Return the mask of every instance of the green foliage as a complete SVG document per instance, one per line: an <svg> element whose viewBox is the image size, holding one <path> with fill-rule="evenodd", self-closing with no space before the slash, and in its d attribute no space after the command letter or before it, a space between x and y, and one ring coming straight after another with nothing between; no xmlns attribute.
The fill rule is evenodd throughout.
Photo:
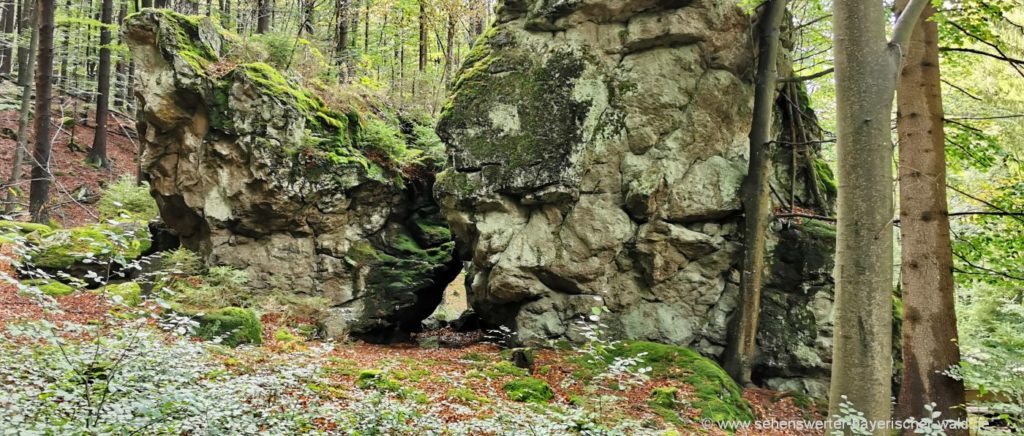
<svg viewBox="0 0 1024 436"><path fill-rule="evenodd" d="M195 332L196 336L209 340L213 340L217 338L222 338L222 343L232 347L243 344L252 344L257 345L262 343L262 325L257 315L252 310L236 307L228 307L210 312L199 317L199 325Z"/></svg>
<svg viewBox="0 0 1024 436"><path fill-rule="evenodd" d="M156 219L159 213L156 203L149 191L148 184L137 185L131 176L123 176L116 181L106 186L103 190L97 207L102 219L110 219L121 220L128 219L146 222Z"/></svg>
<svg viewBox="0 0 1024 436"><path fill-rule="evenodd" d="M247 272L223 266L211 267L206 274L201 276L194 276L187 280L176 281L172 287L176 292L172 299L188 306L198 308L214 308L229 305L246 305L253 295L248 287L249 277Z"/></svg>
<svg viewBox="0 0 1024 436"><path fill-rule="evenodd" d="M506 392L510 400L519 402L538 403L546 403L555 397L551 388L546 381L531 377L526 377L513 380L503 385L502 389Z"/></svg>
<svg viewBox="0 0 1024 436"><path fill-rule="evenodd" d="M203 260L194 252L185 248L179 248L161 254L162 258L162 269L166 272L179 277L200 275L204 270Z"/></svg>
<svg viewBox="0 0 1024 436"><path fill-rule="evenodd" d="M276 68L281 69L287 68L290 64L290 60L295 48L296 40L293 36L280 33L273 32L254 36L251 41L261 44L266 54L266 63Z"/></svg>

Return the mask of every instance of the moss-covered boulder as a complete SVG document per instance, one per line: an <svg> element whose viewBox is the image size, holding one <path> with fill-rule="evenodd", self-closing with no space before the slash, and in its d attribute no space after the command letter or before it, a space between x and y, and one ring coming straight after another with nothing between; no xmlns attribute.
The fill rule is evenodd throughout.
<svg viewBox="0 0 1024 436"><path fill-rule="evenodd" d="M108 222L73 228L49 230L44 232L40 230L30 233L26 238L29 249L24 262L31 267L52 271L60 271L81 278L91 271L104 279L108 271L108 266L113 266L109 271L116 271L125 264L140 257L150 246L151 242L148 227L145 222L128 221L119 223Z"/></svg>
<svg viewBox="0 0 1024 436"><path fill-rule="evenodd" d="M739 387L716 362L688 348L677 346L640 341L642 342L627 342L612 349L607 357L629 357L641 359L642 366L650 366L652 376L676 379L693 387L691 405L701 410L701 416L719 423L748 422L753 419L752 408L742 397L742 392ZM663 390L652 393L652 402L661 407L674 408L676 391Z"/></svg>
<svg viewBox="0 0 1024 436"><path fill-rule="evenodd" d="M258 316L250 309L234 307L229 307L212 311L198 317L199 325L195 332L196 336L209 340L221 338L223 344L234 347L243 344L250 344L257 345L262 343L262 325Z"/></svg>
<svg viewBox="0 0 1024 436"><path fill-rule="evenodd" d="M121 283L107 285L95 290L96 293L117 301L128 306L137 306L143 302L141 285L135 282L125 282Z"/></svg>
<svg viewBox="0 0 1024 436"><path fill-rule="evenodd" d="M328 299L321 323L329 336L355 335L372 340L386 340L403 336L431 313L460 266L453 256L451 236L430 194L434 173L443 160L443 145L423 118L396 111L357 87L328 88L325 97L267 64L228 57L235 49L245 50L239 38L219 28L205 17L188 17L164 10L145 10L127 18L123 32L137 66L141 103L142 163L164 222L180 235L183 245L201 254L212 265L224 265L248 271L254 293L280 291Z"/></svg>
<svg viewBox="0 0 1024 436"><path fill-rule="evenodd" d="M530 377L525 377L513 380L506 383L502 387L509 399L513 401L533 403L547 403L554 397L554 393L549 384L545 381L541 379Z"/></svg>
<svg viewBox="0 0 1024 436"><path fill-rule="evenodd" d="M48 279L31 279L27 280L22 280L20 284L27 286L32 286L36 287L45 295L53 297L60 297L72 294L77 290L73 287L56 280Z"/></svg>

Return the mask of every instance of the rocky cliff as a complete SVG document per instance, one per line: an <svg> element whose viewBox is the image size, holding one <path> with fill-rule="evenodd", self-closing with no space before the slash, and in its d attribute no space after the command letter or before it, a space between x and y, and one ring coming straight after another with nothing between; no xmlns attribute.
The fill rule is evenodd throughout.
<svg viewBox="0 0 1024 436"><path fill-rule="evenodd" d="M499 3L496 24L477 42L454 86L437 128L449 155L449 167L439 177L434 191L455 234L465 243L464 257L472 262L468 282L471 302L487 323L513 326L522 342L583 339L582 321L596 306L609 309L602 321L615 336L688 345L712 356L722 352L729 317L736 303L742 245L740 188L746 172L753 89L751 20L732 1L608 0L507 0ZM771 326L788 326L763 333L761 342L776 342L765 348L759 374L780 383L827 367L831 347L816 338L830 331L831 288L828 279L830 256L816 234L796 229L778 238L777 253L786 254L795 247L821 249L803 254L811 259L781 259L768 287L765 313ZM795 185L793 200L799 206L821 198L816 171L805 171L816 156L814 150L798 150L798 166L783 164L773 185L788 192ZM793 310L792 304L812 304L807 310ZM801 118L779 113L781 122Z"/></svg>
<svg viewBox="0 0 1024 436"><path fill-rule="evenodd" d="M241 43L202 17L187 17L166 11L146 10L127 19L123 33L136 61L143 152L141 165L159 205L162 218L181 238L185 246L202 253L210 264L235 266L248 272L257 291L290 293L326 297L330 303L324 323L330 336L356 335L384 341L416 328L440 301L441 293L459 270L448 228L430 196L433 169L442 147L430 129L361 95L344 95L330 107L315 95L263 63L239 63L225 56Z"/></svg>

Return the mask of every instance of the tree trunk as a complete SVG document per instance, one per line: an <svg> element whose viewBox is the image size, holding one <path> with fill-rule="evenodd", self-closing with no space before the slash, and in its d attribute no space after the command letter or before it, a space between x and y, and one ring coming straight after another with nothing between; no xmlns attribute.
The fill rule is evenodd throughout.
<svg viewBox="0 0 1024 436"><path fill-rule="evenodd" d="M750 160L744 188L745 229L744 238L745 250L740 291L740 302L736 312L724 358L725 368L732 378L742 385L751 385L751 371L756 351L756 340L760 306L761 290L765 265L766 234L771 214L771 201L769 195L769 179L771 172L770 143L773 111L776 97L777 63L781 21L784 14L786 0L769 0L758 22L759 47L754 106L750 134Z"/></svg>
<svg viewBox="0 0 1024 436"><path fill-rule="evenodd" d="M348 67L351 62L349 54L349 9L349 0L336 0L335 5L335 9L337 24L335 38L335 58L336 66L343 82L348 80Z"/></svg>
<svg viewBox="0 0 1024 436"><path fill-rule="evenodd" d="M32 181L30 187L30 201L29 208L33 223L47 223L49 219L46 205L48 201L50 180L49 164L51 147L50 128L52 85L51 79L53 75L55 0L38 0L37 6L38 26L38 73L35 78L36 86L36 100L34 126L36 142L33 154Z"/></svg>
<svg viewBox="0 0 1024 436"><path fill-rule="evenodd" d="M454 57L454 49L456 26L456 20L453 13L449 12L446 27L446 44L444 53L445 59L443 78L443 83L446 90L449 85L453 69Z"/></svg>
<svg viewBox="0 0 1024 436"><path fill-rule="evenodd" d="M258 7L257 26L256 33L260 34L269 33L271 26L271 10L272 0L259 0Z"/></svg>
<svg viewBox="0 0 1024 436"><path fill-rule="evenodd" d="M22 89L20 106L17 142L10 177L8 183L7 198L4 213L9 214L14 211L16 204L16 188L20 181L23 169L24 159L26 154L29 134L28 129L30 116L32 112L31 107L36 55L39 34L36 25L36 12L33 4L31 8L25 7L24 13L23 28L31 29L30 43L27 47L19 47L19 52L24 51L24 56L18 56L22 61L19 65L18 82Z"/></svg>
<svg viewBox="0 0 1024 436"><path fill-rule="evenodd" d="M419 5L418 28L419 28L418 43L418 71L422 73L425 71L427 60L427 30L426 23L427 19L426 14L426 0L420 0Z"/></svg>
<svg viewBox="0 0 1024 436"><path fill-rule="evenodd" d="M363 0L365 7L364 32L364 53L368 53L369 40L370 20L370 0Z"/></svg>
<svg viewBox="0 0 1024 436"><path fill-rule="evenodd" d="M3 31L6 35L8 44L4 44L0 53L0 74L9 76L12 73L13 63L12 55L14 54L13 46L15 39L15 4L14 0L4 0L3 7Z"/></svg>
<svg viewBox="0 0 1024 436"><path fill-rule="evenodd" d="M937 24L929 19L935 12L929 2L919 19L907 48L907 63L900 76L897 93L897 129L899 136L899 173L902 256L901 271L903 309L902 334L903 375L897 410L899 419L922 418L927 404L934 402L943 419L965 420L965 395L963 383L941 373L960 362L954 302L953 264L946 194L943 117L939 64ZM904 9L907 0L897 2L897 10ZM946 434L966 434L965 430L950 430Z"/></svg>
<svg viewBox="0 0 1024 436"><path fill-rule="evenodd" d="M222 0L220 12L220 17L221 25L224 29L231 30L231 19L232 15L231 8L231 0Z"/></svg>
<svg viewBox="0 0 1024 436"><path fill-rule="evenodd" d="M111 57L111 51L109 47L112 41L110 28L103 26L100 32L100 57L98 69L98 84L96 108L96 127L94 133L93 145L86 158L86 162L97 167L109 169L110 165L106 152L107 136L107 121L109 114ZM106 25L113 24L113 0L103 0L101 12L101 22Z"/></svg>
<svg viewBox="0 0 1024 436"><path fill-rule="evenodd" d="M60 67L60 75L57 79L57 84L65 88L69 75L70 39L70 35L71 31L70 26L65 26L62 30L63 38L62 46L61 50L63 54ZM71 16L72 4L72 0L66 0L64 8L66 16Z"/></svg>
<svg viewBox="0 0 1024 436"><path fill-rule="evenodd" d="M836 0L833 4L833 49L835 60L838 179L838 208L837 241L834 278L836 282L834 342L830 395L830 413L834 421L841 415L840 406L846 400L870 422L887 422L891 416L893 251L892 222L893 218L892 163L893 154L890 133L892 102L903 53L910 31L926 0L915 0L894 27L893 40L887 42L885 10L880 0ZM890 431L885 428L875 428L873 434L886 435Z"/></svg>

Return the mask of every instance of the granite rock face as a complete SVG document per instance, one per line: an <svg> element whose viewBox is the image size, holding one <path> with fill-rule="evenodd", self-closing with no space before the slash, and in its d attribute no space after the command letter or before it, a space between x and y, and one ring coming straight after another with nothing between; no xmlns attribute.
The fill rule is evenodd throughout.
<svg viewBox="0 0 1024 436"><path fill-rule="evenodd" d="M741 187L746 174L753 93L752 72L754 66L750 19L733 2L710 0L506 0L499 3L496 24L477 41L453 87L436 130L447 146L448 168L436 178L435 194L457 239L463 241L463 258L471 261L467 283L470 302L487 324L511 326L524 343L543 343L549 340L583 340L580 322L596 307L608 307L601 321L614 336L692 346L707 355L719 355L725 344L729 317L737 303L742 235ZM771 278L769 287L784 295L823 280L818 272L781 281ZM766 348L764 361L791 365L800 349L789 345ZM798 201L812 197L802 182L818 175L801 167L792 179L799 181ZM784 161L772 186L782 189L790 186L790 171ZM821 294L823 317L831 308L831 287ZM789 375L765 370L765 376L784 378ZM814 336L826 329L811 321Z"/></svg>
<svg viewBox="0 0 1024 436"><path fill-rule="evenodd" d="M440 301L441 293L460 268L452 253L454 242L430 194L435 156L441 156L441 144L429 129L361 96L352 95L343 110L327 106L320 98L265 64L220 62L236 38L217 29L207 18L182 16L166 11L146 10L127 19L124 35L137 65L137 93L141 103L139 119L143 146L142 167L159 205L163 221L180 236L183 245L202 254L210 265L227 265L246 270L257 292L286 292L327 298L331 302L322 321L330 336L356 335L384 341L416 328Z"/></svg>

